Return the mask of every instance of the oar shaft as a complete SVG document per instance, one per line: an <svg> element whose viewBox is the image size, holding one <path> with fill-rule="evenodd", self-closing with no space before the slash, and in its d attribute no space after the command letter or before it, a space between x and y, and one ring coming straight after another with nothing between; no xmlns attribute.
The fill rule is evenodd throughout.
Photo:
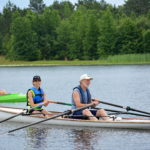
<svg viewBox="0 0 150 150"><path fill-rule="evenodd" d="M100 103L112 106L120 108L126 109L126 107L119 105L106 102L102 101L100 101Z"/></svg>
<svg viewBox="0 0 150 150"><path fill-rule="evenodd" d="M114 112L120 114L126 114L139 116L146 117L150 118L150 115L139 114L137 113L126 112L120 111L109 109L104 109L107 111Z"/></svg>
<svg viewBox="0 0 150 150"><path fill-rule="evenodd" d="M46 121L57 118L58 117L62 116L66 114L69 114L70 111L67 111L65 112L54 116L40 121L26 125L12 130L11 130L7 132L9 133L22 129L29 127L34 125L39 124Z"/></svg>
<svg viewBox="0 0 150 150"><path fill-rule="evenodd" d="M139 115L139 116L149 117L148 115L150 115L150 113L149 112L145 112L145 111L137 110L137 109L134 109L127 106L126 108L125 106L117 105L117 104L108 103L109 102L99 101L100 103L106 104L106 105L114 106L114 107L118 107L118 108L126 109L128 112L129 110L135 111L140 113L148 114L148 115L137 114L137 115ZM49 103L61 104L61 105L73 106L70 103L58 102L58 101L49 101ZM134 115L134 113L130 113L131 115ZM118 111L116 111L117 113ZM107 111L106 109L105 109ZM124 113L125 113L125 112ZM126 113L127 114L127 113ZM129 114L129 113L128 114ZM136 114L135 115L136 115Z"/></svg>
<svg viewBox="0 0 150 150"><path fill-rule="evenodd" d="M24 114L24 111L22 111L22 112L7 118L1 121L0 122L1 123L2 123L11 119L12 119L16 117ZM41 104L41 105L30 108L29 111L30 111L40 106L43 106L45 104ZM26 108L25 110L27 110Z"/></svg>
<svg viewBox="0 0 150 150"><path fill-rule="evenodd" d="M135 111L141 113L147 114L150 115L150 113L145 111L138 110L133 108L130 108L131 111Z"/></svg>
<svg viewBox="0 0 150 150"><path fill-rule="evenodd" d="M52 103L64 105L71 106L73 106L69 103L67 103L55 101L50 100L47 102Z"/></svg>
<svg viewBox="0 0 150 150"><path fill-rule="evenodd" d="M106 102L102 101L100 101L100 103L108 105L113 106L120 108L125 109L128 111L135 111L141 113L147 114L150 115L150 112L148 112L140 110L135 109L128 106L123 106L119 105Z"/></svg>
<svg viewBox="0 0 150 150"><path fill-rule="evenodd" d="M46 119L33 123L20 127L9 131L6 133L9 133L22 129L35 125L36 125L43 122L54 119L61 116L66 115L68 115L75 112L86 109L86 108L94 106L93 104L89 104L89 105L79 108L73 110L69 110L62 113L58 114Z"/></svg>
<svg viewBox="0 0 150 150"><path fill-rule="evenodd" d="M23 114L23 112L20 113L15 115L5 119L1 121L0 122L1 123L2 123L9 120L14 118L18 116Z"/></svg>

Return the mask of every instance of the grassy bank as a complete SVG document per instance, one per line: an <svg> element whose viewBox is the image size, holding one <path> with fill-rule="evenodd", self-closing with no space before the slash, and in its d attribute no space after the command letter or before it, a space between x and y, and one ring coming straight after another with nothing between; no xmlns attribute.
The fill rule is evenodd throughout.
<svg viewBox="0 0 150 150"><path fill-rule="evenodd" d="M100 60L96 60L92 61L88 60L84 61L79 60L69 61L55 61L57 60L51 61L43 61L45 60L39 61L10 61L5 59L5 57L0 56L0 66L35 66L57 65L105 65L122 64L150 64L150 54L129 54L125 55L121 55L109 56L108 58Z"/></svg>

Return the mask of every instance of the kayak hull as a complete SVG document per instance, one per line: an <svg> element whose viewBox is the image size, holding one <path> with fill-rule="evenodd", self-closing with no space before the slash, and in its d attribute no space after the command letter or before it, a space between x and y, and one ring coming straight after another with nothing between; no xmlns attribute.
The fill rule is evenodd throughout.
<svg viewBox="0 0 150 150"><path fill-rule="evenodd" d="M123 120L119 121L107 121L101 120L97 121L83 120L75 119L64 118L60 119L55 119L44 122L41 124L60 126L65 126L80 127L84 127L101 128L108 128L125 129L139 129L150 130L150 119L143 119L127 118L123 118ZM7 118L15 114L19 113L23 111L23 109L18 108L4 107L0 107L0 120L6 119ZM27 124L43 120L44 118L37 117L33 116L26 115L24 116L19 116L8 121L22 123L27 123ZM54 115L59 113L61 112L54 112L53 111Z"/></svg>
<svg viewBox="0 0 150 150"><path fill-rule="evenodd" d="M26 95L17 93L10 93L12 94L0 95L0 103L7 103L20 102L25 102L26 100Z"/></svg>

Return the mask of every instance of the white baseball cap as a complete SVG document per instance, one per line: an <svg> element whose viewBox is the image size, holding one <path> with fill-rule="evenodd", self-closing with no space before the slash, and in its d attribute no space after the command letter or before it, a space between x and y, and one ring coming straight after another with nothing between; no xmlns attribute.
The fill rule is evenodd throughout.
<svg viewBox="0 0 150 150"><path fill-rule="evenodd" d="M86 74L84 74L80 76L80 81L85 80L83 79L89 80L93 80L93 78Z"/></svg>

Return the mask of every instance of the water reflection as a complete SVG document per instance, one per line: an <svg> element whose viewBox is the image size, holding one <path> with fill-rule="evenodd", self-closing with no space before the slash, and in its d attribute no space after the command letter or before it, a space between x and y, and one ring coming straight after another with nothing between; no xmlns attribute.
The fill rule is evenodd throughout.
<svg viewBox="0 0 150 150"><path fill-rule="evenodd" d="M97 139L97 132L92 130L86 129L84 130L73 130L72 133L74 136L74 138L75 150L85 150L83 149L88 150L92 150L94 149L93 140L96 145L96 140L94 139Z"/></svg>
<svg viewBox="0 0 150 150"><path fill-rule="evenodd" d="M150 77L149 79L150 71L150 65L132 65L128 66L84 66L52 67L4 67L0 67L0 78L1 76L0 84L4 90L5 88L10 92L16 92L25 93L27 89L31 86L31 79L35 74L39 74L42 77L43 81L42 87L44 88L48 99L52 99L68 103L70 103L71 93L74 86L78 84L78 78L81 74L86 73L92 75L94 79L91 86L91 90L93 97L97 97L105 101L122 105L127 106L131 106L141 110L150 111L149 103L150 91ZM142 150L150 150L150 132L146 131L120 130L103 129L93 130L93 128L85 129L62 127L58 128L50 126L45 128L42 124L37 127L39 128L34 127L29 129L21 130L17 132L7 136L0 138L0 150L11 150L9 149L18 150L50 150L48 149L57 150L93 150L127 150L131 149ZM64 111L71 108L67 106L58 105L54 104L50 104L47 109L52 111ZM1 132L5 131L22 126L22 124L14 124L6 122L6 123L0 125L1 129ZM11 103L9 104L2 104L16 107L25 107L26 103ZM101 107L107 108L103 104ZM69 71L70 75L67 75Z"/></svg>
<svg viewBox="0 0 150 150"><path fill-rule="evenodd" d="M27 148L25 149L30 149L28 148L32 149L33 148L42 149L46 147L47 143L48 139L47 141L48 135L48 129L44 128L45 127L39 128L33 127L35 128L28 128L27 131L27 145L26 143Z"/></svg>

